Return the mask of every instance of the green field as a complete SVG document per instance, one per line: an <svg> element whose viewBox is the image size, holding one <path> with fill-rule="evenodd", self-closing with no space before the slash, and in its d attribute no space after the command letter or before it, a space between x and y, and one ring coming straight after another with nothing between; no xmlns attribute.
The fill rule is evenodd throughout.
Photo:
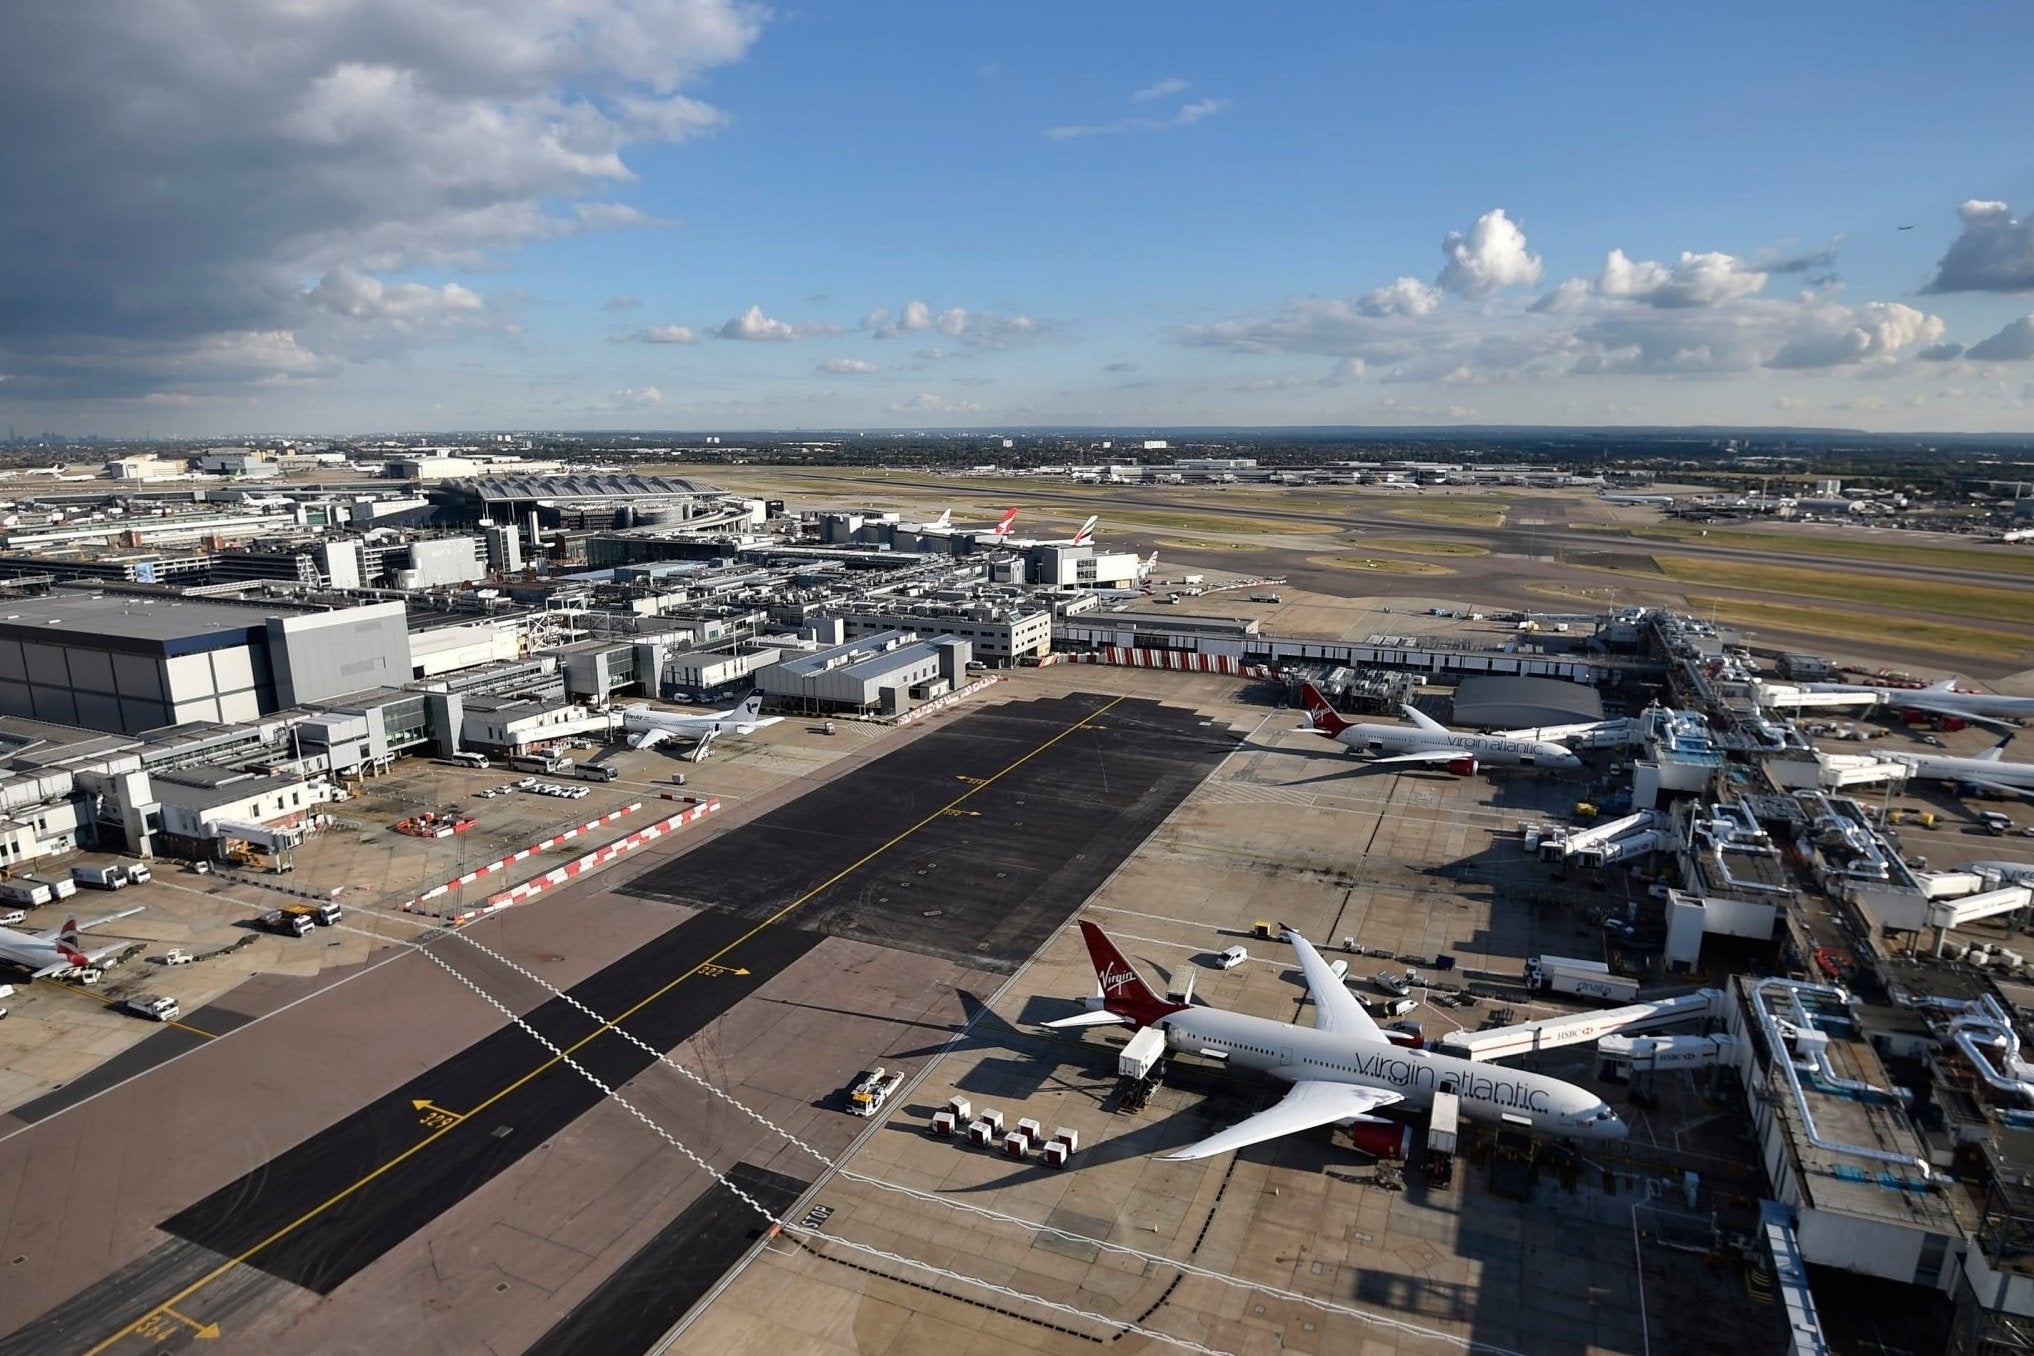
<svg viewBox="0 0 2034 1356"><path fill-rule="evenodd" d="M1423 496L1413 503L1390 509L1389 516L1407 519L1475 526L1502 526L1510 501L1464 497L1454 498Z"/></svg>
<svg viewBox="0 0 2034 1356"><path fill-rule="evenodd" d="M1743 599L1690 595L1685 598L1690 611L1730 624L1755 628L1763 626L1805 634L1838 638L1860 646L1888 645L1942 655L1947 665L1953 666L1960 655L2012 663L2025 663L2031 647L2027 637L1951 623L1922 622L1837 609L1748 602Z"/></svg>
<svg viewBox="0 0 2034 1356"><path fill-rule="evenodd" d="M1611 528L1593 524L1573 524L1574 529L1649 540L1706 544L1836 560L1852 560L1919 565L2017 577L2034 577L2034 554L2002 544L1996 547L1953 547L1919 544L1907 539L1908 534L1887 532L1871 536L1836 536L1802 532L1772 533L1696 527L1678 524L1662 524L1631 528Z"/></svg>
<svg viewBox="0 0 2034 1356"><path fill-rule="evenodd" d="M1325 567L1358 571L1373 570L1383 573L1420 575L1445 575L1454 573L1452 569L1423 562L1399 560L1382 557L1340 556L1308 556L1309 563Z"/></svg>
<svg viewBox="0 0 2034 1356"><path fill-rule="evenodd" d="M2034 625L2034 590L1954 584L1845 573L1841 571L1732 562L1696 556L1658 555L1653 558L1664 575L1680 583L1734 588L1907 610L1949 618L1964 618ZM2022 642L2034 654L2034 637Z"/></svg>

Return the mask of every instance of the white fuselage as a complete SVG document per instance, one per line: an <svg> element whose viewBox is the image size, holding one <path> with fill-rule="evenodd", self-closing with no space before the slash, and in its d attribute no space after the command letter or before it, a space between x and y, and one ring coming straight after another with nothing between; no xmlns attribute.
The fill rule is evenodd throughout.
<svg viewBox="0 0 2034 1356"><path fill-rule="evenodd" d="M1288 1081L1312 1080L1345 1083L1397 1093L1408 1108L1426 1110L1436 1091L1453 1091L1461 1100L1461 1110L1474 1120L1499 1124L1506 1116L1530 1122L1533 1129L1576 1138L1622 1138L1627 1129L1598 1096L1555 1078L1371 1040L1360 1040L1274 1020L1195 1006L1160 1018L1155 1024L1163 1030L1168 1047L1181 1051L1219 1055L1233 1066L1259 1070Z"/></svg>
<svg viewBox="0 0 2034 1356"><path fill-rule="evenodd" d="M739 710L699 716L685 716L660 713L645 707L634 707L623 712L623 731L632 734L657 733L696 740L704 736L727 734L744 736L780 721L781 717L748 717Z"/></svg>
<svg viewBox="0 0 2034 1356"><path fill-rule="evenodd" d="M1547 741L1468 733L1427 731L1414 726L1364 723L1352 725L1334 737L1356 751L1382 757L1439 750L1454 751L1488 765L1578 768L1581 760L1569 748Z"/></svg>
<svg viewBox="0 0 2034 1356"><path fill-rule="evenodd" d="M1941 756L1904 752L1881 754L1882 760L1907 765L1912 777L1955 782L1985 783L2034 791L2034 764L1975 758Z"/></svg>
<svg viewBox="0 0 2034 1356"><path fill-rule="evenodd" d="M1820 693L1849 693L1864 697L1875 697L1878 704L1900 709L1912 709L1999 719L2034 718L2034 698L1979 692L1965 692L1934 688L1893 688L1834 683L1808 683L1802 685L1805 691Z"/></svg>

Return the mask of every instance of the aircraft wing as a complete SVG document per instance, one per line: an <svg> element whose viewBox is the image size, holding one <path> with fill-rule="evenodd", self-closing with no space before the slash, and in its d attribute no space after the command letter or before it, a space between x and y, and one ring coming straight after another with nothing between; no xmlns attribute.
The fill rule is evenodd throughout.
<svg viewBox="0 0 2034 1356"><path fill-rule="evenodd" d="M661 728L651 728L628 736L629 747L637 749L649 749L669 738L672 732Z"/></svg>
<svg viewBox="0 0 2034 1356"><path fill-rule="evenodd" d="M77 930L83 932L145 911L146 905L130 908L84 920L77 921ZM55 942L65 930L62 926L34 934L38 941Z"/></svg>
<svg viewBox="0 0 2034 1356"><path fill-rule="evenodd" d="M1160 1158L1166 1161L1189 1161L1234 1151L1253 1144L1324 1125L1355 1119L1368 1119L1372 1110L1404 1100L1399 1093L1351 1084L1311 1080L1297 1081L1280 1102L1224 1131Z"/></svg>
<svg viewBox="0 0 2034 1356"><path fill-rule="evenodd" d="M1471 750L1451 749L1425 750L1370 760L1376 764L1411 763L1448 763L1461 759L1475 756Z"/></svg>
<svg viewBox="0 0 2034 1356"><path fill-rule="evenodd" d="M1997 717L1982 715L1952 703L1931 702L1924 696L1926 688L1909 693L1902 689L1883 695L1879 704L1900 709L1910 709L1924 711L1939 715L1957 717L1969 723L2000 731L2009 731L2015 728L2011 723Z"/></svg>
<svg viewBox="0 0 2034 1356"><path fill-rule="evenodd" d="M1295 951L1315 1006L1315 1029L1364 1037L1381 1041L1386 1038L1359 1000L1352 995L1315 947L1305 938L1289 927L1282 927L1282 932Z"/></svg>

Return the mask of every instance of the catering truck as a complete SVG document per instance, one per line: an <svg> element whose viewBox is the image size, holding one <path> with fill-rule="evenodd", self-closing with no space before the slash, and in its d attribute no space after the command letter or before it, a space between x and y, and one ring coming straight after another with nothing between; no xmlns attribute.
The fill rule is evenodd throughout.
<svg viewBox="0 0 2034 1356"><path fill-rule="evenodd" d="M1528 987L1537 992L1564 994L1597 999L1618 1004L1629 1003L1636 999L1640 986L1636 979L1614 974L1606 963L1554 956L1534 956L1527 961L1525 976Z"/></svg>

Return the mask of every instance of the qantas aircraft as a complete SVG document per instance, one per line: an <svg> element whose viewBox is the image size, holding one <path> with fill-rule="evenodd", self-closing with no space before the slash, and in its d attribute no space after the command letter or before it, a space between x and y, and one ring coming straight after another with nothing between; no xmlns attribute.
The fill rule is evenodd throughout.
<svg viewBox="0 0 2034 1356"><path fill-rule="evenodd" d="M1579 757L1562 744L1538 736L1538 731L1500 732L1488 735L1456 732L1407 704L1402 709L1413 725L1354 723L1344 720L1310 682L1302 687L1310 730L1371 756L1377 764L1411 763L1444 765L1449 772L1462 777L1475 774L1481 765L1532 766L1571 769L1581 766Z"/></svg>
<svg viewBox="0 0 2034 1356"><path fill-rule="evenodd" d="M61 928L39 933L26 933L0 927L0 960L21 967L37 978L73 968L99 964L125 948L129 943L111 945L87 952L81 948L80 932L144 911L138 907L90 919L81 924L72 916Z"/></svg>
<svg viewBox="0 0 2034 1356"><path fill-rule="evenodd" d="M760 712L764 694L758 688L737 706L721 712L703 715L681 715L656 711L644 704L628 707L623 712L623 729L632 748L648 749L672 737L701 741L725 734L746 735L780 722L783 717L761 717Z"/></svg>
<svg viewBox="0 0 2034 1356"><path fill-rule="evenodd" d="M1569 1138L1598 1140L1623 1139L1629 1130L1603 1100L1582 1088L1551 1077L1400 1046L1389 1039L1309 941L1287 926L1280 931L1296 952L1316 1009L1312 1029L1266 1018L1168 1002L1153 991L1099 927L1083 920L1080 925L1101 989L1100 1008L1043 1024L1060 1029L1111 1024L1161 1028L1168 1048L1224 1058L1229 1065L1266 1072L1294 1085L1280 1102L1215 1135L1161 1157L1174 1161L1204 1158L1323 1125L1347 1125L1365 1151L1396 1152L1405 1135L1401 1126L1370 1113L1385 1107L1429 1108L1436 1091L1454 1092L1470 1119L1514 1124Z"/></svg>

